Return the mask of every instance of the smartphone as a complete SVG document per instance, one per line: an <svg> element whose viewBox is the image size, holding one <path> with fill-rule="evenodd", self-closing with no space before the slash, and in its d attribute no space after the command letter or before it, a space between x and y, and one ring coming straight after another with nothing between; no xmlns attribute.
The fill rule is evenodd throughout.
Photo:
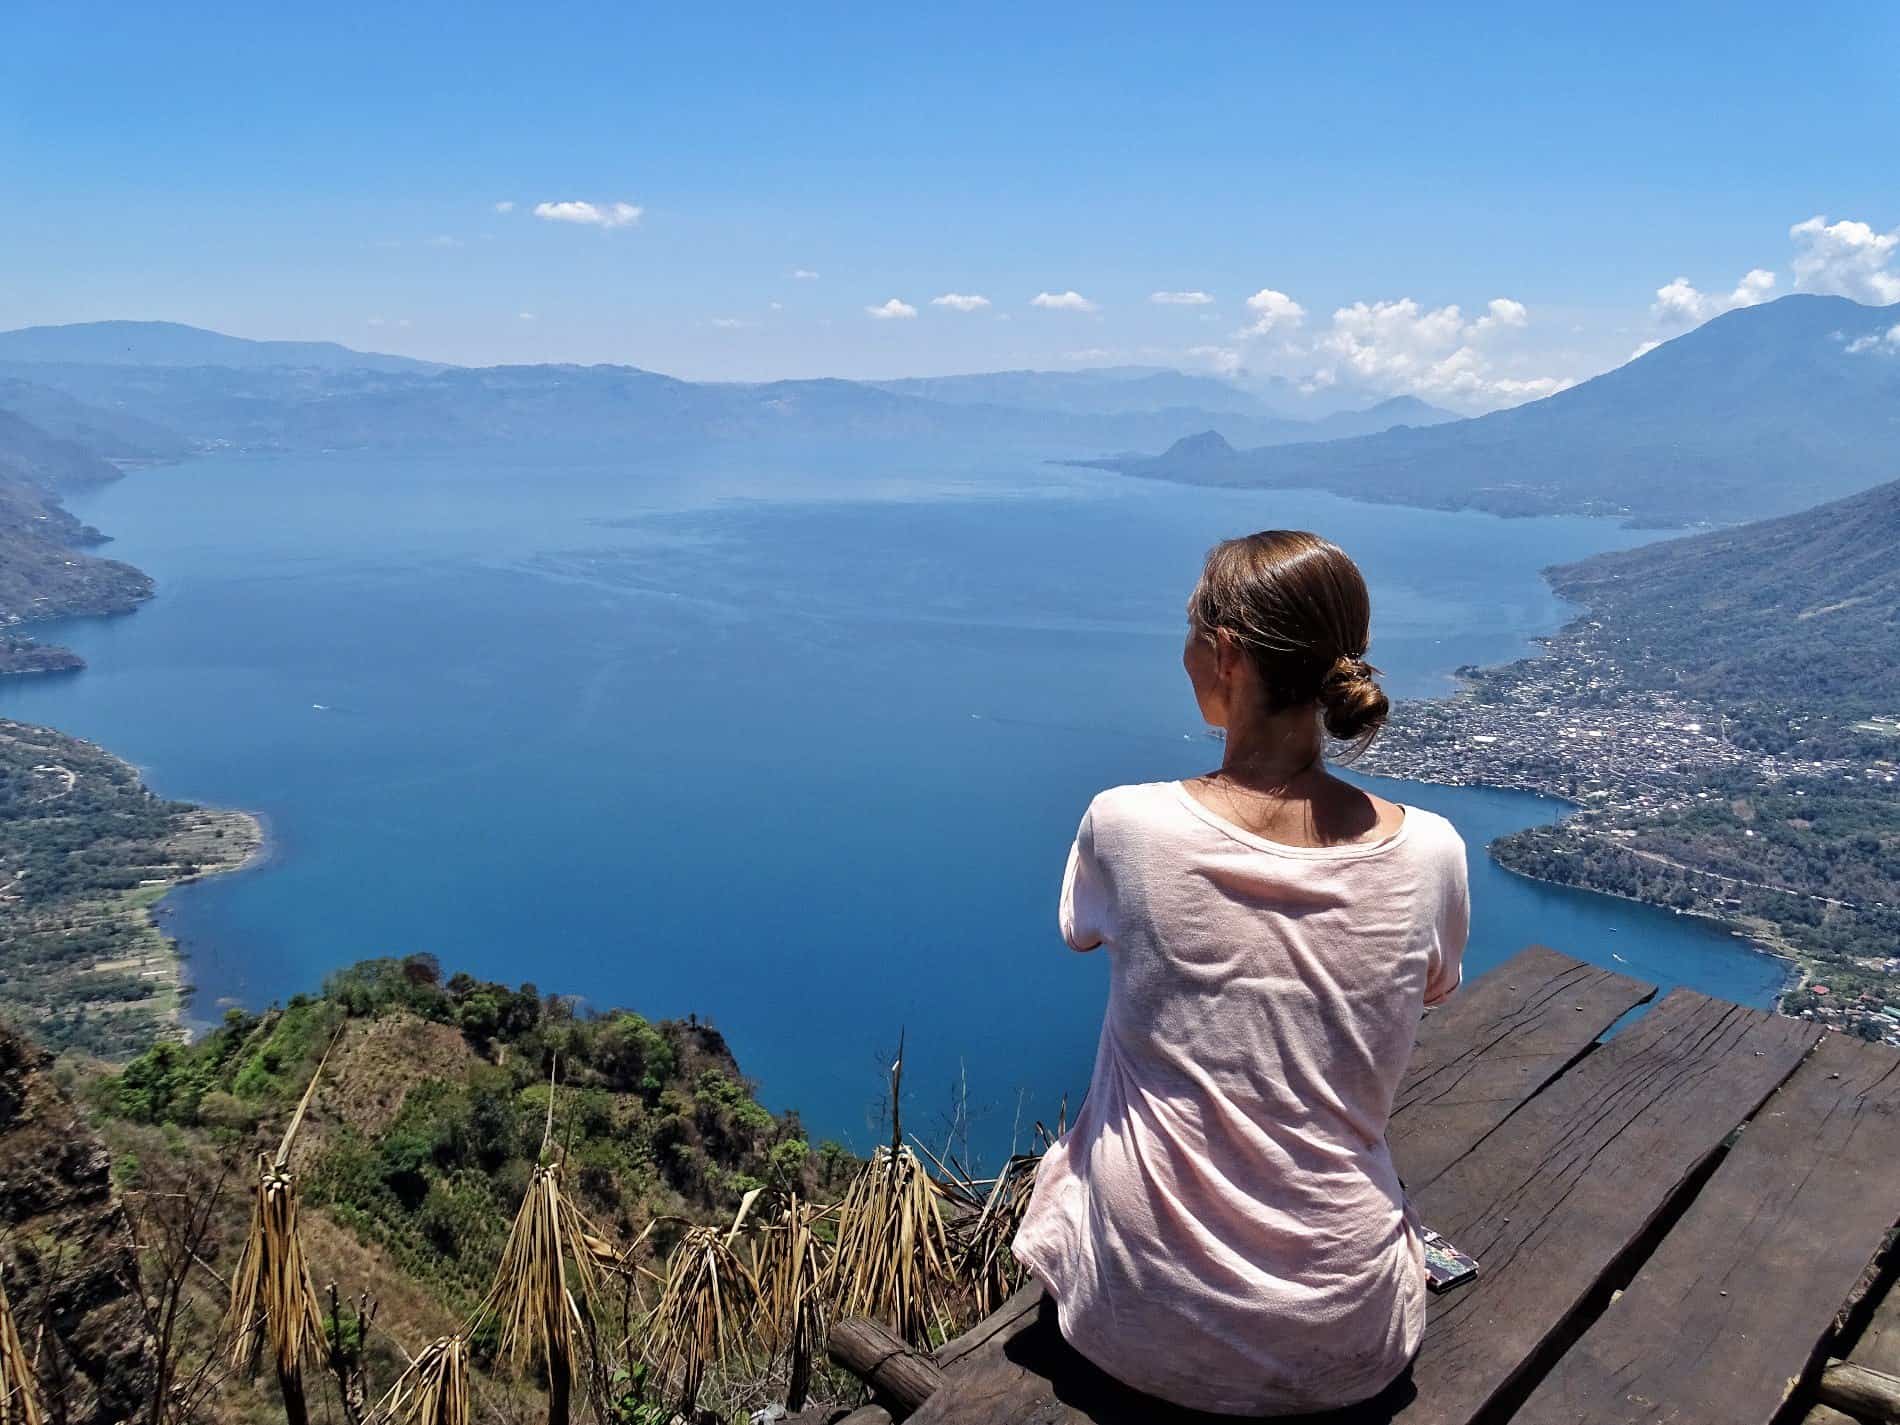
<svg viewBox="0 0 1900 1425"><path fill-rule="evenodd" d="M1428 1277L1428 1289L1435 1294L1441 1294L1477 1276L1480 1266L1475 1259L1460 1251L1435 1231L1427 1229L1421 1232Z"/></svg>

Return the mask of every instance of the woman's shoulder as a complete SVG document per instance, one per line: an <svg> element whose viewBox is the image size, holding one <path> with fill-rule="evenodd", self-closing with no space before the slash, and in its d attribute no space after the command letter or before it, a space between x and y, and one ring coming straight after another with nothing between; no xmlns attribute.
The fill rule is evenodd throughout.
<svg viewBox="0 0 1900 1425"><path fill-rule="evenodd" d="M1460 834L1448 817L1408 804L1402 804L1404 812L1407 839L1416 847L1423 851L1464 858L1465 844Z"/></svg>
<svg viewBox="0 0 1900 1425"><path fill-rule="evenodd" d="M1083 818L1082 827L1095 835L1111 835L1124 827L1151 825L1158 816L1169 814L1178 807L1177 782L1150 782L1118 785L1099 792L1091 800Z"/></svg>

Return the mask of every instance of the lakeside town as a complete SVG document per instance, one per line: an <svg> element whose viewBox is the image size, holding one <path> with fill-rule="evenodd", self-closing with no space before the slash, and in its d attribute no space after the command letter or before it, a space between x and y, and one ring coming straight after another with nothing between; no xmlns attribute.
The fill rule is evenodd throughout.
<svg viewBox="0 0 1900 1425"><path fill-rule="evenodd" d="M1561 822L1512 834L1488 848L1499 863L1522 874L1651 903L1718 921L1792 966L1778 1008L1865 1039L1900 1045L1900 956L1891 937L1860 935L1873 944L1836 946L1808 924L1887 924L1894 915L1894 901L1849 899L1820 880L1737 874L1759 833L1754 825L1725 825L1755 818L1754 804L1769 796L1801 806L1847 792L1862 806L1871 797L1900 809L1900 765L1895 760L1791 755L1745 746L1731 735L1731 720L1720 708L1670 691L1632 686L1608 646L1613 641L1602 622L1586 618L1546 641L1546 653L1495 669L1460 668L1460 688L1444 698L1406 701L1356 767L1367 772L1441 784L1499 786L1567 800L1578 809ZM1786 821L1805 833L1810 824L1795 816Z"/></svg>

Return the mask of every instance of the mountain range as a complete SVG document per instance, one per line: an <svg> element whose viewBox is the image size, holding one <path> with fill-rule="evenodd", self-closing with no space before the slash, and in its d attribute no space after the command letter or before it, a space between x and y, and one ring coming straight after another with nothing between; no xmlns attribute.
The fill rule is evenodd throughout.
<svg viewBox="0 0 1900 1425"><path fill-rule="evenodd" d="M1396 428L1351 439L1240 450L1219 430L1182 440L1159 456L1091 462L1130 474L1213 485L1318 488L1365 499L1513 515L1560 513L1609 514L1661 526L1784 514L1900 475L1900 305L1870 308L1840 297L1798 295L1727 313L1603 375L1539 401L1468 420L1424 428Z"/></svg>
<svg viewBox="0 0 1900 1425"><path fill-rule="evenodd" d="M1054 456L1151 447L1208 427L1249 445L1320 439L1455 417L1419 402L1403 400L1309 422L1285 416L1246 390L1214 378L1145 367L1071 372L1009 372L876 383L825 379L733 384L688 382L635 367L562 365L458 367L351 351L329 343L255 342L168 323L107 322L0 332L0 407L75 434L85 429L116 458L174 454L184 448L422 450L505 444L544 448L639 444L642 449L715 441L933 441Z"/></svg>

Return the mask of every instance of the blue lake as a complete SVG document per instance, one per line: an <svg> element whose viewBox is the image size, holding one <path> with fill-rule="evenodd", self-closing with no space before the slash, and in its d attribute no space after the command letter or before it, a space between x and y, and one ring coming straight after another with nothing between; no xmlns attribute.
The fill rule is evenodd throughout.
<svg viewBox="0 0 1900 1425"><path fill-rule="evenodd" d="M1363 563L1375 593L1375 659L1400 695L1440 692L1454 666L1516 657L1566 617L1539 568L1650 537L1576 518L1522 521L1355 504L1321 494L1196 490L1020 461L844 451L658 460L222 456L146 471L70 504L159 582L159 598L132 616L45 629L89 659L85 673L3 685L0 712L92 738L138 764L162 794L259 811L271 835L261 867L179 890L166 903L206 1020L227 1000L257 1006L318 985L330 969L367 956L432 951L448 969L719 1025L772 1106L800 1108L812 1133L867 1146L892 1046L908 1032L907 1123L929 1136L966 1075L978 1142L992 1154L1086 1086L1105 989L1104 964L1063 951L1052 924L1056 882L1077 817L1100 786L1190 774L1216 761L1178 667L1183 601L1208 543L1265 526L1311 527L1336 538ZM1475 970L1535 939L1653 980L1765 1006L1781 979L1777 964L1703 922L1508 876L1482 854L1488 840L1562 810L1522 794L1386 783L1386 792L1449 815L1472 845Z"/></svg>

